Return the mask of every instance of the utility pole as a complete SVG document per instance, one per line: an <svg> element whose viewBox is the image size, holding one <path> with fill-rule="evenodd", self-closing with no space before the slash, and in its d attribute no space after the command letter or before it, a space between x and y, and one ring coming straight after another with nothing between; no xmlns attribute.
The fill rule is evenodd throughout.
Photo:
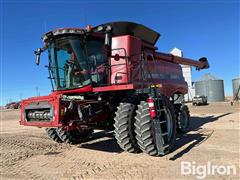
<svg viewBox="0 0 240 180"><path fill-rule="evenodd" d="M36 96L39 96L39 89L37 85L36 88Z"/></svg>

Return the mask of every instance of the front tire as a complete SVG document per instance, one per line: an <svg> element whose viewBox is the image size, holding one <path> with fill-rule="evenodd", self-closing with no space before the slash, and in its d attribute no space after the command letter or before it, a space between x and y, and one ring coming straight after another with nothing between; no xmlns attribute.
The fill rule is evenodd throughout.
<svg viewBox="0 0 240 180"><path fill-rule="evenodd" d="M154 134L153 120L150 116L148 103L144 101L141 101L140 105L138 107L137 114L135 118L136 119L135 124L135 126L136 138L139 146L142 151L152 156L159 156L160 154L158 151L156 144L156 139ZM169 117L170 118L166 118L167 122L168 136L168 149L164 154L168 153L171 150L175 143L176 135L176 125L174 109L172 103L165 97L163 97L163 104L165 108L164 112L165 117Z"/></svg>
<svg viewBox="0 0 240 180"><path fill-rule="evenodd" d="M133 153L138 152L140 150L137 144L137 140L135 139L134 124L134 119L136 107L137 106L131 103L120 103L120 104L116 113L116 115L114 119L115 120L114 125L114 131L115 137L119 146L125 151Z"/></svg>
<svg viewBox="0 0 240 180"><path fill-rule="evenodd" d="M79 144L85 141L92 135L93 131L92 129L88 129L80 131L77 129L72 130L68 131L64 130L63 128L59 128L58 130L57 128L57 133L60 138L64 143L73 144Z"/></svg>
<svg viewBox="0 0 240 180"><path fill-rule="evenodd" d="M58 135L58 134L56 130L56 128L47 128L45 129L47 134L49 138L58 143L62 143L63 142Z"/></svg>

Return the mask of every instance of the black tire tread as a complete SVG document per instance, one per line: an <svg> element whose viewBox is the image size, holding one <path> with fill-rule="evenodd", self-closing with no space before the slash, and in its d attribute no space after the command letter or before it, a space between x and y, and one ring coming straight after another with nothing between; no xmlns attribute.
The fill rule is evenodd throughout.
<svg viewBox="0 0 240 180"><path fill-rule="evenodd" d="M56 130L56 128L47 128L45 129L47 134L49 138L58 143L62 143L63 142L58 135L58 134Z"/></svg>
<svg viewBox="0 0 240 180"><path fill-rule="evenodd" d="M150 118L149 111L149 107L147 102L145 101L141 101L136 112L137 115L135 117L136 121L135 122L135 130L137 142L141 150L146 153L152 156L159 156L155 141L155 138L153 134L152 125L152 119ZM169 101L166 104L167 99L164 97L163 96L163 100L167 106L170 106L173 118L173 122L175 125L175 118L174 109L172 105ZM171 150L175 142L175 138L176 130L174 127L173 132L173 140L169 145L169 151Z"/></svg>
<svg viewBox="0 0 240 180"><path fill-rule="evenodd" d="M139 152L139 150L140 150L138 146L137 141L135 138L134 125L134 118L136 106L134 104L125 102L126 103L120 103L120 104L117 109L116 115L114 119L114 131L115 137L119 146L125 151L133 153Z"/></svg>
<svg viewBox="0 0 240 180"><path fill-rule="evenodd" d="M64 143L73 144L79 144L85 141L92 135L93 131L93 130L90 129L84 130L81 132L80 132L77 130L66 131L62 128L58 128L57 131L57 133L60 138Z"/></svg>
<svg viewBox="0 0 240 180"><path fill-rule="evenodd" d="M135 130L137 142L142 151L153 156L156 156L157 154L157 150L154 142L152 132L148 130L151 126L151 118L149 118L149 110L147 102L141 100L140 105L138 105L137 114L135 117ZM147 126L148 127L144 129L143 125Z"/></svg>
<svg viewBox="0 0 240 180"><path fill-rule="evenodd" d="M190 113L189 108L185 105L182 104L176 108L175 113L176 111L177 125L177 132L180 133L184 133L188 131L189 130L190 120ZM187 126L184 128L182 128L180 122L181 112L184 112L182 111L186 111L188 118Z"/></svg>

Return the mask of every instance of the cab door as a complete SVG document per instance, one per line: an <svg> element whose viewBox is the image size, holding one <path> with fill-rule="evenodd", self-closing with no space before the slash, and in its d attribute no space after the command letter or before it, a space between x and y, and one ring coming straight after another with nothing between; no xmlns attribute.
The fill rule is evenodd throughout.
<svg viewBox="0 0 240 180"><path fill-rule="evenodd" d="M107 57L105 56L105 52L104 43L102 40L98 40L94 39L95 40L91 40L87 41L87 49L88 55L89 69L91 76L93 86L97 87L100 86L107 85L108 83L108 77L107 66L108 62L107 61Z"/></svg>

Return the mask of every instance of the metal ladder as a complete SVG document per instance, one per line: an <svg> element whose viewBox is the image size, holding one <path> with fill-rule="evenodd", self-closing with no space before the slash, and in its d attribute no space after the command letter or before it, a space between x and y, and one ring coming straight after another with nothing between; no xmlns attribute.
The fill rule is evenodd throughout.
<svg viewBox="0 0 240 180"><path fill-rule="evenodd" d="M151 86L151 94L153 98L155 104L156 112L156 118L152 120L155 139L155 142L157 150L159 155L165 155L169 150L168 132L167 123L164 111L166 111L165 110L162 97L161 97L157 91L157 87L154 85L155 86Z"/></svg>

